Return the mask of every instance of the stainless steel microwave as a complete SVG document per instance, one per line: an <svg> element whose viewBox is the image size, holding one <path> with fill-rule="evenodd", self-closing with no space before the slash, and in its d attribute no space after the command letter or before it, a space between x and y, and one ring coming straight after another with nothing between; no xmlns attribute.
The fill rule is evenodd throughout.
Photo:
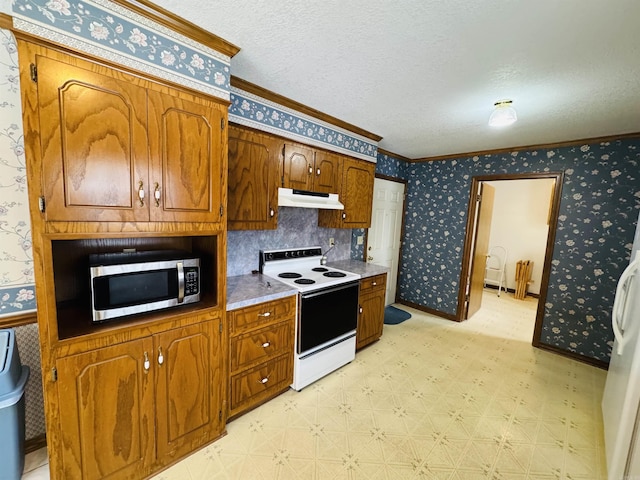
<svg viewBox="0 0 640 480"><path fill-rule="evenodd" d="M187 252L171 250L139 251L93 254L89 256L89 265L91 285L92 322L100 322L134 314L144 313L200 301L200 259Z"/></svg>

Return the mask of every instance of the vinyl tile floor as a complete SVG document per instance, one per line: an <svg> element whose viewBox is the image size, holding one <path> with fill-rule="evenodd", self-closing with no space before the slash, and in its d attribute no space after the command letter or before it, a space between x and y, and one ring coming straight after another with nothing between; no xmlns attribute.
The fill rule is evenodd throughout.
<svg viewBox="0 0 640 480"><path fill-rule="evenodd" d="M401 305L396 306L412 313L412 318L398 325L385 325L381 340L357 353L356 360L299 392L291 390L228 424L227 435L152 478L153 480L266 479L442 479L541 480L545 479L606 480L602 422L600 406L606 371L531 347L537 300L515 300L511 294L496 295L496 290L484 290L482 309L471 319L460 324L438 318ZM42 466L42 450L28 455L25 480L49 479L46 463Z"/></svg>

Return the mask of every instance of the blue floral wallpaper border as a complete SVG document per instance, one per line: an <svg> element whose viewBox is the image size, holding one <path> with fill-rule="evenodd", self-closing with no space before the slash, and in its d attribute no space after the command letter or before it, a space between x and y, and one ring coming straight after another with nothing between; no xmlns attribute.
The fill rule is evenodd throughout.
<svg viewBox="0 0 640 480"><path fill-rule="evenodd" d="M18 58L15 38L9 30L0 30L0 88L2 92L0 99L0 279L0 316L35 310L33 260L29 214L26 171L19 78Z"/></svg>
<svg viewBox="0 0 640 480"><path fill-rule="evenodd" d="M609 361L613 338L611 326L611 310L618 278L628 263L640 209L640 139L623 139L591 144L550 149L541 149L420 163L405 163L388 156L379 156L376 172L407 179L407 205L405 213L405 231L398 288L400 298L444 313L455 314L465 235L468 202L472 177L480 175L563 171L565 175L540 343L603 362Z"/></svg>
<svg viewBox="0 0 640 480"><path fill-rule="evenodd" d="M230 57L218 52L107 0L13 0L14 26L19 29L92 54L205 92L225 100L230 99Z"/></svg>
<svg viewBox="0 0 640 480"><path fill-rule="evenodd" d="M376 163L377 159L377 144L363 137L294 111L247 92L231 87L231 105L229 109L229 120L236 123L247 126L295 140Z"/></svg>

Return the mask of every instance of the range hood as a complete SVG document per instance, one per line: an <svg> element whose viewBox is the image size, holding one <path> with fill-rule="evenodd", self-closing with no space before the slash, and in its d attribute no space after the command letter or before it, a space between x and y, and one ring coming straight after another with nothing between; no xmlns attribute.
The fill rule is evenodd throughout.
<svg viewBox="0 0 640 480"><path fill-rule="evenodd" d="M344 210L344 205L339 201L338 194L332 194L306 191L287 188L278 188L278 206L309 208Z"/></svg>

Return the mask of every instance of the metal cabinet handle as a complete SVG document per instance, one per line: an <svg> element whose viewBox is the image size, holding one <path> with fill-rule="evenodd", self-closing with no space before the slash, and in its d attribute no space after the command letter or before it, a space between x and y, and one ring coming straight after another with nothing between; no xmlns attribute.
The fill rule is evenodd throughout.
<svg viewBox="0 0 640 480"><path fill-rule="evenodd" d="M363 312L363 307L361 306L359 306L359 313L362 314Z"/></svg>
<svg viewBox="0 0 640 480"><path fill-rule="evenodd" d="M309 163L308 168L308 173L311 174L313 173L313 168Z"/></svg>
<svg viewBox="0 0 640 480"><path fill-rule="evenodd" d="M265 312L263 313L258 313L258 316L261 317L269 317L271 316L271 312Z"/></svg>
<svg viewBox="0 0 640 480"><path fill-rule="evenodd" d="M154 185L154 195L155 203L156 207L159 207L160 203L161 193L160 187L158 182L155 182Z"/></svg>
<svg viewBox="0 0 640 480"><path fill-rule="evenodd" d="M147 352L145 350L144 355L144 364L143 362L144 370L147 371L148 371L150 367L150 363Z"/></svg>
<svg viewBox="0 0 640 480"><path fill-rule="evenodd" d="M138 186L138 194L140 205L140 206L144 206L144 200L145 196L144 185L142 180L140 180Z"/></svg>
<svg viewBox="0 0 640 480"><path fill-rule="evenodd" d="M274 217L275 213L274 209L271 206L269 211L270 213L270 217Z"/></svg>
<svg viewBox="0 0 640 480"><path fill-rule="evenodd" d="M159 351L157 360L159 365L162 365L164 362L164 357L162 352L162 348L160 347L159 346L158 351Z"/></svg>
<svg viewBox="0 0 640 480"><path fill-rule="evenodd" d="M270 342L266 341L268 342L264 342L262 345L263 348L266 348L270 346Z"/></svg>
<svg viewBox="0 0 640 480"><path fill-rule="evenodd" d="M269 376L265 377L258 381L260 382L258 383L265 384L269 381L269 377L267 377Z"/></svg>
<svg viewBox="0 0 640 480"><path fill-rule="evenodd" d="M319 176L320 176L321 172L321 171L319 167L316 171L316 175Z"/></svg>
<svg viewBox="0 0 640 480"><path fill-rule="evenodd" d="M345 219L346 219L347 215L346 212L343 212L342 214L342 218Z"/></svg>

